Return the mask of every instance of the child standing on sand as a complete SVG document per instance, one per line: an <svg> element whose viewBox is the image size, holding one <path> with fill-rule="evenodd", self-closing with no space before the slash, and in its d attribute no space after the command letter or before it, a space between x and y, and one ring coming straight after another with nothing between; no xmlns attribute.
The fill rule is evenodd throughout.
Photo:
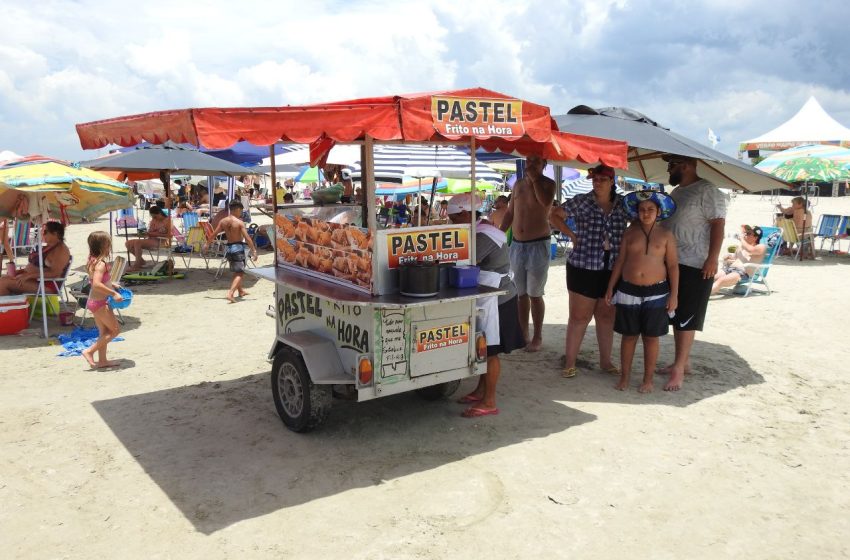
<svg viewBox="0 0 850 560"><path fill-rule="evenodd" d="M111 256L111 239L108 233L103 231L94 231L88 237L88 242L90 253L87 264L87 271L92 285L87 300L86 308L92 313L100 335L94 344L81 353L92 368L98 369L117 366L120 362L107 360L106 351L108 343L119 335L120 330L112 309L108 306L106 297L111 295L115 301L122 301L122 297L114 288L111 282L109 266L106 261ZM98 355L96 363L94 357L96 351Z"/></svg>
<svg viewBox="0 0 850 560"><path fill-rule="evenodd" d="M253 241L248 234L244 223L241 218L244 207L239 200L232 200L229 205L229 215L221 220L214 231L213 237L224 231L227 241L226 257L234 276L230 287L227 293L227 298L230 303L235 303L236 293L240 298L249 294L242 287L245 265L245 245L250 246L250 258L256 262L257 255L256 248Z"/></svg>
<svg viewBox="0 0 850 560"><path fill-rule="evenodd" d="M630 372L638 338L642 338L644 350L644 378L638 392L644 393L651 392L653 387L653 376L659 351L659 337L667 334L669 323L668 315L676 309L678 296L678 259L675 239L670 231L655 225L675 212L675 203L672 198L660 192L647 190L629 193L624 200L625 209L633 221L624 233L619 254L613 267L605 298L609 305L616 304L615 332L621 333L621 374L617 389L626 390L629 385Z"/></svg>

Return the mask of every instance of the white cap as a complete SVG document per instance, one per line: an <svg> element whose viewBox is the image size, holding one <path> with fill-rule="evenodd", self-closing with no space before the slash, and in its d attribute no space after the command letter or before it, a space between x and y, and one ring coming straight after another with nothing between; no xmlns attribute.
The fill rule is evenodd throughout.
<svg viewBox="0 0 850 560"><path fill-rule="evenodd" d="M463 211L473 211L470 193L464 193L462 194L457 194L448 199L447 212L448 215L457 214ZM475 207L475 211L481 207L481 200L477 198L477 203Z"/></svg>
<svg viewBox="0 0 850 560"><path fill-rule="evenodd" d="M350 169L344 168L346 169L342 169L341 174L343 180L350 180L352 176L351 171Z"/></svg>

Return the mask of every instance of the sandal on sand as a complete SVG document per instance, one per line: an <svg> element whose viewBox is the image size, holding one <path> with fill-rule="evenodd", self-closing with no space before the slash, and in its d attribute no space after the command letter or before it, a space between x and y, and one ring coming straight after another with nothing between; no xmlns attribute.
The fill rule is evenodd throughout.
<svg viewBox="0 0 850 560"><path fill-rule="evenodd" d="M455 401L459 404L472 404L476 403L481 402L481 398L476 396L473 394L468 394Z"/></svg>
<svg viewBox="0 0 850 560"><path fill-rule="evenodd" d="M615 366L613 366L609 368L602 369L603 372L606 373L614 375L619 375L621 374L620 369Z"/></svg>
<svg viewBox="0 0 850 560"><path fill-rule="evenodd" d="M461 415L466 418L472 418L499 414L499 409L497 408L489 409L481 408L473 406L464 411Z"/></svg>
<svg viewBox="0 0 850 560"><path fill-rule="evenodd" d="M571 367L563 369L561 376L564 378L572 378L576 376L578 372L577 368L575 367Z"/></svg>

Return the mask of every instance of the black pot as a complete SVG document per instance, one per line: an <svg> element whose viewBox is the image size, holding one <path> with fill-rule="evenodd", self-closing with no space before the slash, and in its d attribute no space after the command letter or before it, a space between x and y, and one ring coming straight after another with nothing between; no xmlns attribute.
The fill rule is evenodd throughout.
<svg viewBox="0 0 850 560"><path fill-rule="evenodd" d="M414 297L427 297L435 295L439 292L439 268L435 262L416 262L402 265L399 268L399 281L400 291L402 295Z"/></svg>

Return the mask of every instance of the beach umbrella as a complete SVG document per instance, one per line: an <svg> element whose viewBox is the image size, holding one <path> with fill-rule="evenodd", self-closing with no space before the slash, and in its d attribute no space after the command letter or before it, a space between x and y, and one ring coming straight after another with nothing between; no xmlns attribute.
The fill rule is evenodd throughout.
<svg viewBox="0 0 850 560"><path fill-rule="evenodd" d="M402 182L405 176L410 176L409 170L416 168L435 170L443 177L467 178L471 175L470 155L462 150L453 146L401 145L379 145L374 147L374 172L376 182ZM502 175L484 163L476 162L476 179L502 183ZM353 179L360 180L360 164L359 160L351 164Z"/></svg>
<svg viewBox="0 0 850 560"><path fill-rule="evenodd" d="M581 175L579 171L570 167L562 167L562 182L566 183L567 182L579 179ZM555 170L553 165L549 164L544 168L543 175L554 180L555 176ZM509 189L513 189L514 185L517 180L517 173L512 173L505 183Z"/></svg>
<svg viewBox="0 0 850 560"><path fill-rule="evenodd" d="M166 189L166 195L170 194L169 176L176 173L191 175L214 176L220 175L237 176L248 174L250 170L239 165L205 154L194 148L169 142L158 145L140 145L126 152L116 153L80 163L92 169L133 172L159 172Z"/></svg>
<svg viewBox="0 0 850 560"><path fill-rule="evenodd" d="M840 179L850 178L850 171L847 166L850 165L850 149L829 145L814 144L794 147L772 154L757 164L756 168L774 175L789 182L829 182Z"/></svg>
<svg viewBox="0 0 850 560"><path fill-rule="evenodd" d="M128 186L90 169L75 166L63 161L36 155L0 164L0 217L11 217L28 220L41 226L51 217L66 223L75 223L91 220L110 211L131 207L133 203L132 192ZM41 239L38 243L40 275L40 293L44 294L44 276ZM46 297L41 297L44 337L48 337L46 303Z"/></svg>
<svg viewBox="0 0 850 560"><path fill-rule="evenodd" d="M440 192L444 192L450 194L454 194L470 192L472 183L470 179L463 179L447 178L443 180L445 184L445 186L441 188L438 184L437 191ZM476 189L479 191L492 191L501 188L497 185L486 181L476 181Z"/></svg>
<svg viewBox="0 0 850 560"><path fill-rule="evenodd" d="M324 174L319 168L315 167L304 166L295 178L294 177L295 182L308 183L319 183L324 181Z"/></svg>
<svg viewBox="0 0 850 560"><path fill-rule="evenodd" d="M416 194L420 192L423 187L430 191L433 179L423 181L421 177L414 177L406 176L399 182L377 182L375 194L387 196L403 196L409 194ZM445 189L448 183L448 179L438 177L436 189L438 191Z"/></svg>
<svg viewBox="0 0 850 560"><path fill-rule="evenodd" d="M667 153L698 159L697 171L700 177L709 180L717 186L741 189L753 192L767 190L788 188L788 184L776 177L663 127L648 117L632 109L611 107L596 110L581 104L564 115L554 117L560 131L628 142L628 169L623 171L627 175L651 182L664 182L668 181L667 164L660 158Z"/></svg>

